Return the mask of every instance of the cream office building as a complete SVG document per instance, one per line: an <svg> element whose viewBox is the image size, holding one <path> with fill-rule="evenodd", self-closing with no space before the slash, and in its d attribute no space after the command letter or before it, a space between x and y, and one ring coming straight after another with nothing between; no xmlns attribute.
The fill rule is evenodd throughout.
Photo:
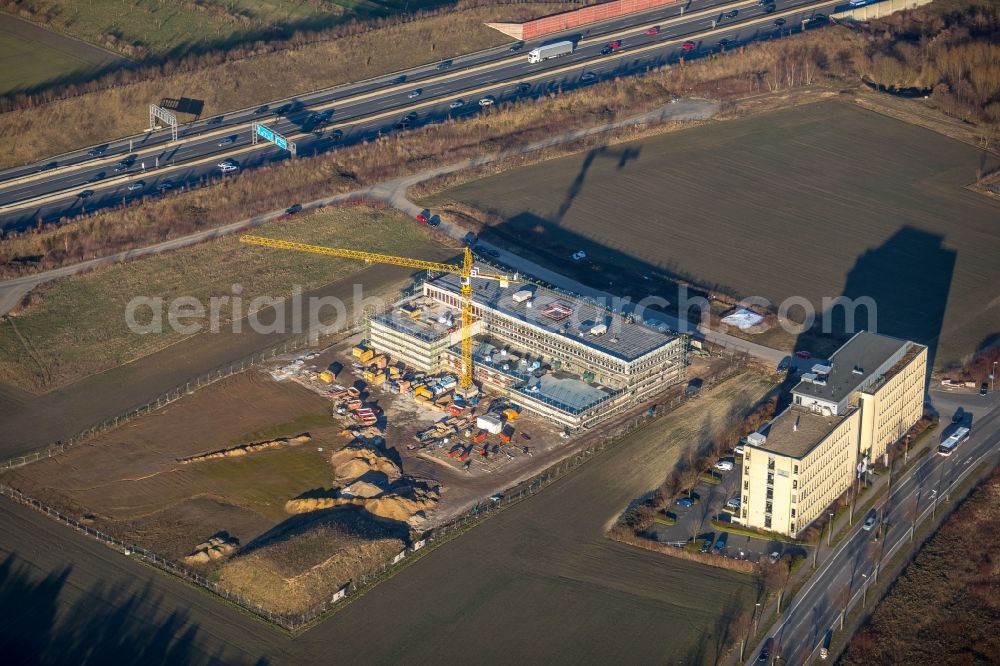
<svg viewBox="0 0 1000 666"><path fill-rule="evenodd" d="M859 462L865 458L872 461L884 454L888 446L902 437L922 416L928 348L918 344L864 331L855 335L831 357L830 361L814 364L792 391L792 404L757 433L748 436L742 472L740 522L752 527L796 537L853 483Z"/></svg>

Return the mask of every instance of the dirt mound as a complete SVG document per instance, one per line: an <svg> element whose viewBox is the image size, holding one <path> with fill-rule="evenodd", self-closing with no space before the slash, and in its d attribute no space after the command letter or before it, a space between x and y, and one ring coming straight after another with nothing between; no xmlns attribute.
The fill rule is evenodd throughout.
<svg viewBox="0 0 1000 666"><path fill-rule="evenodd" d="M376 497L386 492L386 486L382 484L369 480L360 479L341 489L340 493L342 497L368 498Z"/></svg>
<svg viewBox="0 0 1000 666"><path fill-rule="evenodd" d="M386 475L390 482L397 480L403 475L400 468L390 459L376 450L365 447L356 447L348 446L332 455L331 460L337 480L342 483L349 483L370 472L380 472Z"/></svg>
<svg viewBox="0 0 1000 666"><path fill-rule="evenodd" d="M238 457L263 450L304 444L310 442L311 438L309 434L305 433L289 438L282 438L256 443L242 445L232 448L185 458L178 460L183 464L227 457Z"/></svg>
<svg viewBox="0 0 1000 666"><path fill-rule="evenodd" d="M228 536L221 536L217 535L195 547L194 551L189 555L184 558L185 563L194 565L201 564L205 564L224 557L235 551L238 545L238 541Z"/></svg>
<svg viewBox="0 0 1000 666"><path fill-rule="evenodd" d="M360 506L372 515L391 520L403 522L424 518L428 512L434 509L439 498L438 493L434 490L425 490L412 487L408 487L395 492L370 498L360 497L329 497L293 499L286 502L285 509L288 514L300 514L347 505Z"/></svg>

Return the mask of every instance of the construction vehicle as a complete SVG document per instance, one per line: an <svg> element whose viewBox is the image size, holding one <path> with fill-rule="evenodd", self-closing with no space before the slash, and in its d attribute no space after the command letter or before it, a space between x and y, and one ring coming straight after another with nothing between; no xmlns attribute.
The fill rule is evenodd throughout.
<svg viewBox="0 0 1000 666"><path fill-rule="evenodd" d="M478 395L478 391L474 385L472 327L474 322L472 297L473 293L472 277L498 281L503 289L519 279L517 275L512 276L482 272L473 265L473 257L470 247L465 248L461 266L374 253L312 245L248 235L242 235L239 242L277 249L283 249L357 260L369 263L394 265L441 273L461 275L462 325L461 352L462 366L459 395L466 397ZM369 363L375 355L370 348L358 357L361 362Z"/></svg>

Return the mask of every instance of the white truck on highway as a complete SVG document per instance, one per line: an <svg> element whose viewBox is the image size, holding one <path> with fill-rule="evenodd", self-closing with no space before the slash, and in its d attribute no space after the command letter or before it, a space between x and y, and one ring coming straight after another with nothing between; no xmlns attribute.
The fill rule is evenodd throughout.
<svg viewBox="0 0 1000 666"><path fill-rule="evenodd" d="M528 55L529 57L529 63L537 63L548 59L571 54L574 49L574 45L572 41L562 41L544 45L530 51Z"/></svg>

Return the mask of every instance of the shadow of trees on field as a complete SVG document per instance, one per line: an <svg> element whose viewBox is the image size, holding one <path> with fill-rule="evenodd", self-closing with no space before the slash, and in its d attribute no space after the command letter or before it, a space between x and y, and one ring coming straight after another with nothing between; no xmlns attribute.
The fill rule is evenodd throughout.
<svg viewBox="0 0 1000 666"><path fill-rule="evenodd" d="M159 611L164 600L148 586L139 591L95 581L79 595L69 581L73 570L71 565L41 576L16 553L11 553L0 565L0 606L3 610L0 626L0 653L5 664L133 664L146 666L200 663L241 663L231 654L208 654L200 642L199 628L184 611L173 611L164 618ZM262 658L253 663L262 666L269 662Z"/></svg>

